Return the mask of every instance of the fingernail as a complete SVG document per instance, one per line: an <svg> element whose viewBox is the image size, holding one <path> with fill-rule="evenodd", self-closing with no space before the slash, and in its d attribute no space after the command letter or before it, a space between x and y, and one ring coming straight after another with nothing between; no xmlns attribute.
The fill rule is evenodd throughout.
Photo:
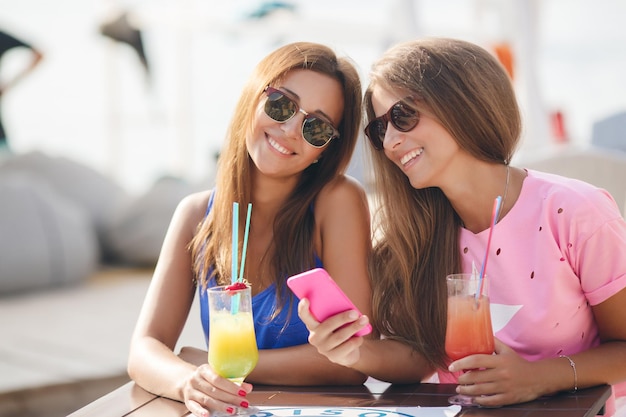
<svg viewBox="0 0 626 417"><path fill-rule="evenodd" d="M241 389L240 391L239 389L238 395L242 397L244 397L248 394L247 393L245 390Z"/></svg>
<svg viewBox="0 0 626 417"><path fill-rule="evenodd" d="M235 411L233 407L228 407L226 410L226 412L230 414L234 414L234 410Z"/></svg>
<svg viewBox="0 0 626 417"><path fill-rule="evenodd" d="M240 404L240 406L244 408L248 408L249 407L249 403L246 401L242 401Z"/></svg>
<svg viewBox="0 0 626 417"><path fill-rule="evenodd" d="M348 318L351 320L355 320L359 318L359 313L355 311L350 311L349 314Z"/></svg>

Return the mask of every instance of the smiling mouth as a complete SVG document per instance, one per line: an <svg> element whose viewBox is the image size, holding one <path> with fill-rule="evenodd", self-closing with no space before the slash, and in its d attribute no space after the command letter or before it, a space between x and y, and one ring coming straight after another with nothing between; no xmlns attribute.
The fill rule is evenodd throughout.
<svg viewBox="0 0 626 417"><path fill-rule="evenodd" d="M421 148L417 150L414 150L405 155L401 158L400 162L402 165L406 165L407 163L421 155L423 151L423 148Z"/></svg>
<svg viewBox="0 0 626 417"><path fill-rule="evenodd" d="M285 148L272 139L268 137L268 141L271 147L278 151L280 153L286 155L290 155L294 154L294 153Z"/></svg>

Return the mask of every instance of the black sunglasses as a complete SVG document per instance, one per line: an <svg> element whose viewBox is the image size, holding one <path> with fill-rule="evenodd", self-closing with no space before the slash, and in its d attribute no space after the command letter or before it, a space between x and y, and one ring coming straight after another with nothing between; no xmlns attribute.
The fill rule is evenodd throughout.
<svg viewBox="0 0 626 417"><path fill-rule="evenodd" d="M420 112L413 106L408 105L406 101L399 101L392 106L385 114L369 122L365 129L365 133L372 145L377 150L382 150L384 139L388 125L390 121L394 128L402 132L407 132L415 128L419 122L420 118Z"/></svg>
<svg viewBox="0 0 626 417"><path fill-rule="evenodd" d="M265 113L272 119L280 123L284 123L291 119L299 112L303 113L305 116L302 126L302 135L306 142L314 147L319 148L323 147L329 143L333 138L339 138L339 133L329 122L324 120L301 109L297 103L280 90L267 86L264 90L267 96L267 99L264 108Z"/></svg>

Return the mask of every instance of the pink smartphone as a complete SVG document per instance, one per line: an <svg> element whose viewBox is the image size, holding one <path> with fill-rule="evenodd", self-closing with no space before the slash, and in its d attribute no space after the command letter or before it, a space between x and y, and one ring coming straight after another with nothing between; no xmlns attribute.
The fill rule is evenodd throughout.
<svg viewBox="0 0 626 417"><path fill-rule="evenodd" d="M357 308L325 270L320 267L289 277L286 283L299 299L306 298L309 300L311 313L320 322L336 314L349 310L354 310L359 311ZM368 334L373 330L369 323L368 325L355 334L358 336L363 336Z"/></svg>

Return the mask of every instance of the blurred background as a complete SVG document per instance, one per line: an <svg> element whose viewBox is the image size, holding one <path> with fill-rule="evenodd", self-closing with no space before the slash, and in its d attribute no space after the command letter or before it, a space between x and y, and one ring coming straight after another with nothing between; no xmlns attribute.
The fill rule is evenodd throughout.
<svg viewBox="0 0 626 417"><path fill-rule="evenodd" d="M541 167L584 179L611 190L623 210L626 190L622 180L626 174L626 128L623 115L626 111L626 2L619 0L320 0L314 1L206 0L0 0L0 29L40 50L43 59L30 73L0 95L1 114L8 141L0 153L0 416L64 415L126 381L125 364L129 340L172 210L185 193L212 186L217 156L241 86L260 59L281 44L299 40L323 42L355 61L365 85L371 62L393 43L421 36L451 36L479 43L509 63L523 113L525 130L519 156L521 162L544 158ZM20 73L33 60L29 48L13 48L0 56L0 84ZM180 344L203 344L197 313L193 312ZM613 145L610 163L604 153L588 152L600 131ZM349 172L367 184L358 148ZM611 182L598 179L599 172Z"/></svg>
<svg viewBox="0 0 626 417"><path fill-rule="evenodd" d="M116 179L132 192L145 191L158 176L173 174L192 179L209 178L240 87L258 60L277 45L296 40L324 41L355 60L366 82L370 62L392 43L418 36L453 36L475 41L487 47L505 43L510 45L514 59L516 84L527 122L526 146L534 148L548 145L554 138L550 130L550 114L561 111L568 140L579 143L590 141L593 122L626 108L626 31L624 21L626 2L619 0L445 0L341 0L292 1L287 3L252 0L231 0L217 3L205 0L155 0L149 1L87 0L0 0L0 27L37 46L46 55L40 66L13 90L2 97L2 110L11 147L17 153L39 150L76 159ZM143 66L134 48L102 34L102 25L115 23L125 12L128 27L139 30L148 67ZM3 73L19 67L28 54L17 50L2 63ZM124 25L117 25L120 38L124 36Z"/></svg>

